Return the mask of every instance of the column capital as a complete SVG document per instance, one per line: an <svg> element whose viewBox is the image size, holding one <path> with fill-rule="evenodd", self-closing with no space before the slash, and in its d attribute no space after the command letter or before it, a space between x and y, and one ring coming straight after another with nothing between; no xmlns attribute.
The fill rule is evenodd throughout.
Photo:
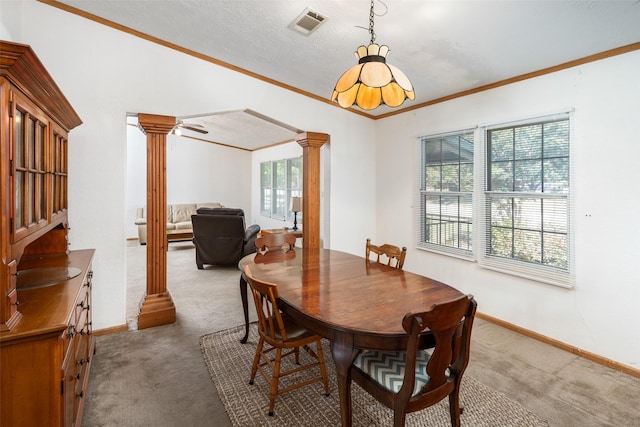
<svg viewBox="0 0 640 427"><path fill-rule="evenodd" d="M329 135L324 133L310 132L303 132L295 135L295 139L298 144L302 147L320 147L326 143L329 139Z"/></svg>
<svg viewBox="0 0 640 427"><path fill-rule="evenodd" d="M138 126L143 133L158 133L166 135L176 126L176 117L172 116L152 115L153 114L138 113L138 120L139 124Z"/></svg>

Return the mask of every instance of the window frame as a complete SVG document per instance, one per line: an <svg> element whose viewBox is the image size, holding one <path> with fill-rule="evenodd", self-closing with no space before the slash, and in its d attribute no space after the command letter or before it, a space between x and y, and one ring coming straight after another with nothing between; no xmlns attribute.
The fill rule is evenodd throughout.
<svg viewBox="0 0 640 427"><path fill-rule="evenodd" d="M473 129L465 129L465 130L425 136L419 138L419 153L418 214L418 219L417 244L418 248L434 252L446 254L467 259L473 259L474 210L473 208L474 204L473 197L476 185L475 156L476 137ZM426 144L435 140L441 141L452 137L469 139L471 136L474 149L474 154L472 157L472 167L473 187L471 191L462 191L459 187L457 191L446 191L442 187L439 191L429 190L426 184L428 180L427 175ZM428 197L442 197L446 198L457 197L464 197L465 195L471 197L471 215L470 219L471 233L471 241L467 248L462 248L455 246L439 244L427 241L426 236L428 232L426 222L429 215L425 210ZM461 224L459 211L458 213L458 228ZM439 164L442 168L446 163L443 162ZM458 164L460 164L460 156L458 156Z"/></svg>
<svg viewBox="0 0 640 427"><path fill-rule="evenodd" d="M476 262L483 268L540 282L571 289L575 284L574 218L575 172L574 162L575 136L575 118L572 109L561 112L534 117L516 121L482 125L475 128L474 143L474 186L472 200L472 238L471 251L465 251L455 248L424 242L421 235L425 206L422 199L425 166L425 162L422 144L424 140L467 133L469 128L453 132L418 137L419 151L418 167L417 218L416 236L418 249L442 254ZM568 120L568 184L566 193L526 192L511 191L503 194L507 197L524 195L543 200L566 199L566 242L567 248L566 269L540 263L525 261L517 259L496 257L490 253L488 231L491 227L488 200L500 193L489 192L489 157L488 136L490 131L507 128L554 122L562 120ZM541 176L540 183L544 181Z"/></svg>
<svg viewBox="0 0 640 427"><path fill-rule="evenodd" d="M261 215L273 219L285 221L289 220L293 221L294 215L289 209L292 197L298 197L302 195L302 156L290 158L260 162L260 209ZM268 185L264 182L263 171L265 167L269 168L270 173L270 177ZM266 194L269 194L270 200L269 206L266 206ZM282 176L279 177L277 171L280 166L283 171ZM278 201L279 197L283 199L283 203ZM298 216L298 222L300 222L300 216Z"/></svg>

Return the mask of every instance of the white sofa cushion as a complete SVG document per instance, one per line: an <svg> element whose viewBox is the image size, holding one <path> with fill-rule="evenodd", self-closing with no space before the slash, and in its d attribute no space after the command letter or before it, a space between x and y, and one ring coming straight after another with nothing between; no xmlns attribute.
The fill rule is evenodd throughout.
<svg viewBox="0 0 640 427"><path fill-rule="evenodd" d="M141 207L143 208L137 208L136 216L135 225L146 225L147 223L146 211L146 207ZM166 211L168 225L173 222L172 221L172 205L167 205L167 213ZM173 228L169 228L167 229L171 229Z"/></svg>
<svg viewBox="0 0 640 427"><path fill-rule="evenodd" d="M195 214L197 209L195 202L194 204L177 204L171 205L172 216L166 220L175 224L188 221L191 222L191 215Z"/></svg>

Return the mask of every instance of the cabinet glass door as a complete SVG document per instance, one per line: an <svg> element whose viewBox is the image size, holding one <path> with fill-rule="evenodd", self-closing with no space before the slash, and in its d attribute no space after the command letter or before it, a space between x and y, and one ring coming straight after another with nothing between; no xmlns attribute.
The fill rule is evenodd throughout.
<svg viewBox="0 0 640 427"><path fill-rule="evenodd" d="M13 180L13 235L15 241L46 225L48 218L47 208L49 204L47 186L47 175L51 172L50 161L47 150L48 132L48 122L44 114L27 100L14 93L15 107L13 113L13 157L14 161Z"/></svg>
<svg viewBox="0 0 640 427"><path fill-rule="evenodd" d="M15 129L14 133L15 137L15 172L14 176L15 188L15 196L14 201L15 205L14 228L19 229L25 226L25 214L23 210L25 195L25 179L26 175L25 152L25 144L24 125L25 115L21 110L16 110L14 114L15 122Z"/></svg>
<svg viewBox="0 0 640 427"><path fill-rule="evenodd" d="M67 160L67 140L62 135L54 132L52 147L53 155L53 172L52 195L52 212L54 215L59 212L67 209L67 175L68 171Z"/></svg>

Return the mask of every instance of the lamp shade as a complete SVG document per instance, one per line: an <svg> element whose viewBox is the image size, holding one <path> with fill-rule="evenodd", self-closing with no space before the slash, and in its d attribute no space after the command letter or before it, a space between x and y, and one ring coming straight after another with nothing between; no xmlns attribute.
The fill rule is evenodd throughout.
<svg viewBox="0 0 640 427"><path fill-rule="evenodd" d="M343 73L336 84L331 99L345 109L356 103L361 109L372 110L383 104L393 107L400 106L408 97L411 101L416 97L412 84L406 75L396 67L386 63L386 56L389 52L388 46L372 43L367 46L361 45L355 53L359 63Z"/></svg>
<svg viewBox="0 0 640 427"><path fill-rule="evenodd" d="M301 212L302 210L302 197L291 197L290 211L293 212Z"/></svg>

